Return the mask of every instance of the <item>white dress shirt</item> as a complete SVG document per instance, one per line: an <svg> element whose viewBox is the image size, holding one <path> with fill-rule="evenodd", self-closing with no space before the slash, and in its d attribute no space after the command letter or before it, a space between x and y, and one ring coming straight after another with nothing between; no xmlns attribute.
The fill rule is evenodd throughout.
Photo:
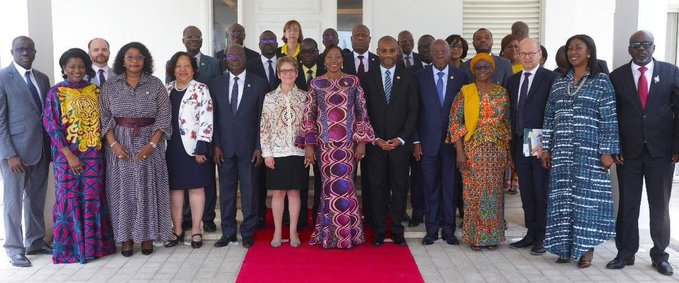
<svg viewBox="0 0 679 283"><path fill-rule="evenodd" d="M358 72L359 64L360 66L361 59L358 58L358 56L363 56L363 60L362 60L364 65L364 69L366 73L369 71L369 51L364 52L366 53L360 54L356 52L354 50L353 52L355 64L355 71Z"/></svg>
<svg viewBox="0 0 679 283"><path fill-rule="evenodd" d="M25 73L30 70L30 78L33 84L36 88L41 98L44 99L44 97L42 97L42 93L38 84L35 78L34 73L32 69L27 70L20 66L20 65L13 61L13 63L19 74L26 84L27 82L25 78Z"/></svg>
<svg viewBox="0 0 679 283"><path fill-rule="evenodd" d="M101 86L101 82L99 80L99 70L103 70L103 74L105 79L108 80L110 76L109 75L111 71L111 70L109 67L109 66L100 67L93 64L92 67L95 72L96 81L100 84L97 85Z"/></svg>
<svg viewBox="0 0 679 283"><path fill-rule="evenodd" d="M262 62L265 72L265 73L267 77L263 79L267 79L265 80L269 81L269 75L270 77L268 65L269 66L268 60L271 60L272 62L272 67L274 71L274 72L273 76L276 77L276 74L275 74L277 66L277 56L274 55L271 59L267 58L263 55L260 55L260 58Z"/></svg>
<svg viewBox="0 0 679 283"><path fill-rule="evenodd" d="M647 82L648 92L646 92L650 94L650 88L652 81L651 82L654 69L654 61L652 60L647 64L645 66L647 69L644 74L646 78ZM639 70L640 66L636 64L633 62L631 62L632 75L633 75L635 85L638 90L638 82L641 75L641 73Z"/></svg>
<svg viewBox="0 0 679 283"><path fill-rule="evenodd" d="M237 75L237 76L230 72L229 71L230 79L228 88L229 94L229 95L228 99L230 103L231 95L231 90L232 90L235 79L233 78L237 77L239 78L238 83L238 91L237 104L237 108L239 107L241 100L242 102L243 91L245 87L246 71L244 70L241 74Z"/></svg>
<svg viewBox="0 0 679 283"><path fill-rule="evenodd" d="M439 77L438 74L439 72L443 72L444 74L442 77L443 85L444 97L445 99L445 94L447 87L448 76L449 70L449 65L446 65L445 69L441 70L439 70L433 65L432 64L432 68L434 79L434 84L435 86L437 82Z"/></svg>
<svg viewBox="0 0 679 283"><path fill-rule="evenodd" d="M523 84L525 80L525 75L526 73L530 73L531 75L530 74L527 84L528 82L528 90L530 90L533 81L537 70L539 67L540 66L536 66L534 69L530 70L525 70L525 68L522 72L522 76L520 78L519 90L519 94L517 97L517 107L518 107L520 99L520 93L521 87Z"/></svg>

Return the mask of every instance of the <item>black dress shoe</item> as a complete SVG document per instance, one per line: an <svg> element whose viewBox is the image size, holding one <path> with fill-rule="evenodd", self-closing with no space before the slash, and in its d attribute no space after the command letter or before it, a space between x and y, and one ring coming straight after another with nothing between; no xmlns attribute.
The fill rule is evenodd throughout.
<svg viewBox="0 0 679 283"><path fill-rule="evenodd" d="M265 222L264 218L259 218L258 216L256 223L256 229L260 229L264 228L265 224Z"/></svg>
<svg viewBox="0 0 679 283"><path fill-rule="evenodd" d="M237 242L237 239L235 235L233 236L228 237L226 236L222 236L216 243L215 241L214 247L223 247L227 246L232 242Z"/></svg>
<svg viewBox="0 0 679 283"><path fill-rule="evenodd" d="M450 235L452 236L448 236L443 240L445 240L447 244L452 245L459 245L459 242L455 235Z"/></svg>
<svg viewBox="0 0 679 283"><path fill-rule="evenodd" d="M249 248L253 246L254 242L253 238L251 237L243 239L243 247L245 248Z"/></svg>
<svg viewBox="0 0 679 283"><path fill-rule="evenodd" d="M391 238L393 242L395 245L402 246L406 245L406 241L403 234L393 234Z"/></svg>
<svg viewBox="0 0 679 283"><path fill-rule="evenodd" d="M53 250L49 247L48 246L44 246L40 248L35 250L28 251L27 250L26 255L37 255L42 254L47 255L51 255L53 254Z"/></svg>
<svg viewBox="0 0 679 283"><path fill-rule="evenodd" d="M203 230L206 232L215 232L216 230L216 225L213 220L209 220L207 221L203 221Z"/></svg>
<svg viewBox="0 0 679 283"><path fill-rule="evenodd" d="M423 221L423 217L421 216L413 216L408 223L408 227L416 227L420 225Z"/></svg>
<svg viewBox="0 0 679 283"><path fill-rule="evenodd" d="M181 226L183 230L188 230L192 228L192 221L190 220L184 220L183 222L182 220Z"/></svg>
<svg viewBox="0 0 679 283"><path fill-rule="evenodd" d="M606 268L609 269L621 269L628 265L634 265L634 258L629 259L625 259L620 257L616 257L608 263L607 262Z"/></svg>
<svg viewBox="0 0 679 283"><path fill-rule="evenodd" d="M378 247L383 245L384 243L384 234L377 233L379 234L376 234L374 239L373 242L373 246L374 246Z"/></svg>
<svg viewBox="0 0 679 283"><path fill-rule="evenodd" d="M528 236L525 236L525 237L518 241L510 244L510 247L513 248L525 248L530 247L535 245L536 243L533 239Z"/></svg>
<svg viewBox="0 0 679 283"><path fill-rule="evenodd" d="M433 244L435 240L431 237L425 236L422 241L422 244L425 245L431 245Z"/></svg>
<svg viewBox="0 0 679 283"><path fill-rule="evenodd" d="M652 265L660 274L667 275L672 275L673 273L673 269L669 263L665 260L661 261L653 261Z"/></svg>
<svg viewBox="0 0 679 283"><path fill-rule="evenodd" d="M404 213L402 217L402 222L410 222L411 218L409 217L407 213Z"/></svg>
<svg viewBox="0 0 679 283"><path fill-rule="evenodd" d="M32 265L31 264L30 260L23 255L19 254L17 255L10 256L10 264L11 262L12 266L19 267L29 267Z"/></svg>
<svg viewBox="0 0 679 283"><path fill-rule="evenodd" d="M546 253L546 251L542 243L537 243L531 248L530 253L532 255L542 255Z"/></svg>

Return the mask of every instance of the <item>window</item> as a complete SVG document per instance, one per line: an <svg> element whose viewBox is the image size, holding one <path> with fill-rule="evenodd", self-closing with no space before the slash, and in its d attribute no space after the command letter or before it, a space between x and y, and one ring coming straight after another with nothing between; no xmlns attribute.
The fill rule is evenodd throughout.
<svg viewBox="0 0 679 283"><path fill-rule="evenodd" d="M337 29L339 37L339 46L342 48L347 48L351 50L351 33L354 26L362 23L363 9L363 4L362 0L337 0Z"/></svg>
<svg viewBox="0 0 679 283"><path fill-rule="evenodd" d="M237 12L238 10L238 0L213 0L213 13L214 17L213 24L213 40L212 45L214 53L224 49L228 44L226 34L228 27L232 24L238 22Z"/></svg>

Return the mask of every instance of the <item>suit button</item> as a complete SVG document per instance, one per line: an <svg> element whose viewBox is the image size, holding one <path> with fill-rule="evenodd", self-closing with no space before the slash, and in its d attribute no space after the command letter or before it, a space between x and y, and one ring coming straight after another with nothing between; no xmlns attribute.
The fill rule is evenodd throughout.
<svg viewBox="0 0 679 283"><path fill-rule="evenodd" d="M642 118L645 119L646 117L645 113L643 116L642 114Z"/></svg>

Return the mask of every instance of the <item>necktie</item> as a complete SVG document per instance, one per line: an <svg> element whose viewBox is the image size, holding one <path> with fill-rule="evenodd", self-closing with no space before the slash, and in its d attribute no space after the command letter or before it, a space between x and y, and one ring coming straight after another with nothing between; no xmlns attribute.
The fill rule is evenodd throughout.
<svg viewBox="0 0 679 283"><path fill-rule="evenodd" d="M392 87L392 83L391 74L389 70L386 70L385 72L384 83L384 87L386 103L389 104L390 100L391 93Z"/></svg>
<svg viewBox="0 0 679 283"><path fill-rule="evenodd" d="M436 86L437 90L441 105L443 106L444 100L444 89L443 76L446 74L443 72L439 72L437 73L438 77L436 84Z"/></svg>
<svg viewBox="0 0 679 283"><path fill-rule="evenodd" d="M407 68L410 68L412 65L411 60L411 56L406 56L405 59L405 64Z"/></svg>
<svg viewBox="0 0 679 283"><path fill-rule="evenodd" d="M522 84L520 88L519 99L517 107L517 122L515 130L517 135L520 137L523 135L524 125L524 113L523 106L525 105L525 101L527 96L529 80L531 73L526 72L524 75L525 77Z"/></svg>
<svg viewBox="0 0 679 283"><path fill-rule="evenodd" d="M234 116L235 116L237 111L238 105L238 94L239 90L238 81L239 78L238 77L234 77L234 83L231 92L231 109Z"/></svg>
<svg viewBox="0 0 679 283"><path fill-rule="evenodd" d="M646 78L645 73L647 71L647 67L643 66L638 69L639 70L641 74L639 78L637 88L638 86L638 92L640 99L642 107L642 109L645 109L648 97L648 82Z"/></svg>
<svg viewBox="0 0 679 283"><path fill-rule="evenodd" d="M310 69L306 71L307 74L306 82L307 86L308 86L310 82L313 78L313 70Z"/></svg>
<svg viewBox="0 0 679 283"><path fill-rule="evenodd" d="M32 97L36 105L41 111L42 113L42 104L40 96L37 89L33 83L30 76L31 72L32 71L26 71L25 75L24 76L26 80L27 84L28 87L32 95Z"/></svg>
<svg viewBox="0 0 679 283"><path fill-rule="evenodd" d="M101 68L98 72L99 87L102 87L106 80L104 76L104 70L102 69Z"/></svg>
<svg viewBox="0 0 679 283"><path fill-rule="evenodd" d="M272 64L272 60L268 59L270 60L267 60L268 66L269 78L268 78L270 86L273 88L273 87L275 83L275 73Z"/></svg>
<svg viewBox="0 0 679 283"><path fill-rule="evenodd" d="M360 76L364 74L365 72L365 66L363 62L364 55L360 55L358 56L357 56L359 60L359 65L357 71L357 75Z"/></svg>

